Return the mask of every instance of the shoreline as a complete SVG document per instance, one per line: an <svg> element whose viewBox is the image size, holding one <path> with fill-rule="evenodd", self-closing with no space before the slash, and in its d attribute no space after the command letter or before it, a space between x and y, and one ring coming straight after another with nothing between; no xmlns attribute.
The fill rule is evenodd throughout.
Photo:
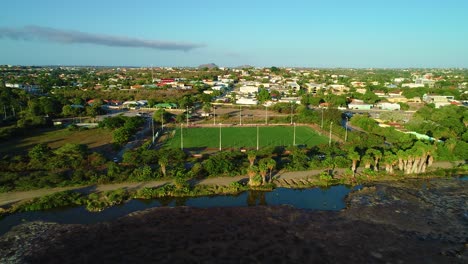
<svg viewBox="0 0 468 264"><path fill-rule="evenodd" d="M466 202L467 181L433 179L428 186L425 181L414 180L375 183L372 187L349 193L345 200L346 208L339 211L319 211L300 209L289 206L223 207L208 208L182 207L157 207L134 212L114 220L89 224L62 224L46 222L32 222L18 226L0 237L0 252L6 262L21 263L31 261L35 263L49 263L78 262L91 259L96 262L115 262L116 254L127 262L159 262L163 263L186 262L212 262L216 260L228 263L238 263L240 258L248 262L255 260L262 262L278 262L282 260L295 263L336 262L363 263L367 262L418 263L465 263L468 258L466 247L467 224L463 209Z"/></svg>
<svg viewBox="0 0 468 264"><path fill-rule="evenodd" d="M358 175L354 178L342 174L332 179L321 179L318 174L311 175L312 171L290 172L284 172L278 173L273 182L266 185L253 187L240 184L239 182L247 180L246 176L242 175L231 177L222 177L203 179L186 186L176 187L173 181L160 181L140 183L124 183L101 186L91 186L61 190L54 189L52 194L22 200L8 204L7 207L0 207L0 219L5 216L27 211L42 211L55 208L85 206L88 211L98 211L137 199L149 200L160 198L191 198L207 196L236 195L246 191L271 191L277 188L304 189L328 187L342 185L353 187L360 185L367 187L383 183L399 182L411 179L415 180L419 179L424 180L461 177L466 176L466 171L459 169L454 168L450 169L439 169L417 175L386 175L368 176ZM50 206L45 202L40 200L50 197L49 202L57 199L54 195L63 195L57 197L62 200L64 195L68 202L62 205L54 205ZM297 177L305 174L309 175L305 177ZM108 197L118 197L111 199Z"/></svg>

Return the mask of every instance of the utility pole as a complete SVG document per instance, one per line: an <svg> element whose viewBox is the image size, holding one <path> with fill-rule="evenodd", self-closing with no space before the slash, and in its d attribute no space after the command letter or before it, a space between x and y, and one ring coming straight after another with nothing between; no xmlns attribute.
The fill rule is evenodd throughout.
<svg viewBox="0 0 468 264"><path fill-rule="evenodd" d="M257 152L259 149L259 128L257 124Z"/></svg>
<svg viewBox="0 0 468 264"><path fill-rule="evenodd" d="M223 150L222 149L222 140L221 127L221 123L219 123L219 151Z"/></svg>
<svg viewBox="0 0 468 264"><path fill-rule="evenodd" d="M186 110L187 108L186 113L186 117L187 129L189 126L189 111L188 113L189 109L188 111L188 105L187 107Z"/></svg>
<svg viewBox="0 0 468 264"><path fill-rule="evenodd" d="M181 131L180 129L181 133L181 150L183 150L183 125L181 122Z"/></svg>
<svg viewBox="0 0 468 264"><path fill-rule="evenodd" d="M322 110L321 123L321 129L323 129L323 125L324 117L323 107L320 109Z"/></svg>
<svg viewBox="0 0 468 264"><path fill-rule="evenodd" d="M331 142L332 130L333 120L330 124L329 140L329 147L331 147Z"/></svg>
<svg viewBox="0 0 468 264"><path fill-rule="evenodd" d="M291 101L291 125L293 125L293 105Z"/></svg>
<svg viewBox="0 0 468 264"><path fill-rule="evenodd" d="M345 142L347 142L347 138L348 128L347 123L348 125L348 117L346 117L345 128Z"/></svg>
<svg viewBox="0 0 468 264"><path fill-rule="evenodd" d="M154 134L155 136L154 125L154 120L151 116L151 120L152 132L152 144L154 144L155 139Z"/></svg>
<svg viewBox="0 0 468 264"><path fill-rule="evenodd" d="M296 123L294 123L293 134L293 146L297 145L296 144Z"/></svg>
<svg viewBox="0 0 468 264"><path fill-rule="evenodd" d="M240 126L242 126L242 106L240 106L240 111L239 114L240 112L239 118L240 116Z"/></svg>

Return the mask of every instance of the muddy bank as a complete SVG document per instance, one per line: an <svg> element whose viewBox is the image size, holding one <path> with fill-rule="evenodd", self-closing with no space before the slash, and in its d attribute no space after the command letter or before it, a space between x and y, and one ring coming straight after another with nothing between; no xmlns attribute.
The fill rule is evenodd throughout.
<svg viewBox="0 0 468 264"><path fill-rule="evenodd" d="M413 180L402 182L381 183L352 194L347 199L348 209L338 212L322 212L301 210L286 206L272 207L219 208L201 209L184 207L176 208L156 208L135 213L111 222L88 225L62 225L46 223L32 223L17 227L0 238L0 263L175 263L184 262L241 263L266 262L309 263L313 262L330 263L403 263L466 263L468 259L467 247L468 229L468 181L438 179L429 181Z"/></svg>

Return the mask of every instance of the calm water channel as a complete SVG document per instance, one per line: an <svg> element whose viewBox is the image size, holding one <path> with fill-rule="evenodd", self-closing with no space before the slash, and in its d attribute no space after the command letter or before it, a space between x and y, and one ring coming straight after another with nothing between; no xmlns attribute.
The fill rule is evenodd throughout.
<svg viewBox="0 0 468 264"><path fill-rule="evenodd" d="M263 205L290 205L297 208L317 210L339 210L345 208L344 198L353 189L343 185L339 185L330 187L326 189L316 188L297 190L298 189L277 188L270 192L248 191L235 196L233 195L201 197L191 198L170 198L147 200L132 200L126 203L106 209L100 212L89 212L84 207L80 207L41 211L27 212L19 213L7 216L0 220L0 235L4 234L13 227L22 223L33 221L41 221L54 222L68 224L87 224L113 220L117 218L128 214L137 211L155 207L166 206L172 207L177 206L187 206L203 208L216 207L252 206Z"/></svg>

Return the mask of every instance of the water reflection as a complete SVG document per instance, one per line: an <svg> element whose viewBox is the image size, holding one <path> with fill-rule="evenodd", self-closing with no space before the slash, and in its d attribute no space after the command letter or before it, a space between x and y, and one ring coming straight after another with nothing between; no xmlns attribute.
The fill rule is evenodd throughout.
<svg viewBox="0 0 468 264"><path fill-rule="evenodd" d="M64 223L86 224L113 220L133 212L155 207L162 207L187 206L203 208L216 207L229 207L271 205L290 205L297 208L317 210L339 210L345 208L344 197L352 190L348 187L340 185L323 188L316 188L299 190L283 188L278 188L268 192L260 191L249 191L241 193L237 195L227 195L209 196L190 198L163 198L148 200L132 200L124 204L112 207L99 212L89 212L84 207L70 208L65 208L45 211L27 212L19 213L7 216L0 220L0 235L6 232L15 226L25 222L36 221L42 221Z"/></svg>

